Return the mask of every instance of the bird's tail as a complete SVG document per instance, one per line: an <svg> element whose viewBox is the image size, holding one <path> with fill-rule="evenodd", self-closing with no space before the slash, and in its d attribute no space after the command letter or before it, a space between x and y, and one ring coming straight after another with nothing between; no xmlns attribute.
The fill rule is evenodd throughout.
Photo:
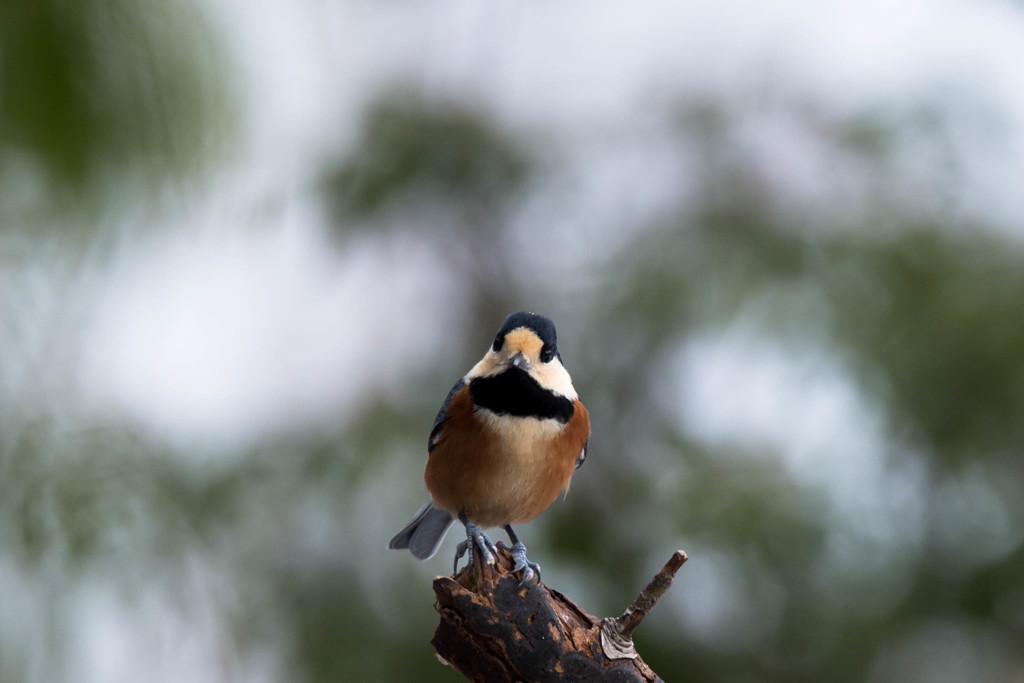
<svg viewBox="0 0 1024 683"><path fill-rule="evenodd" d="M452 515L447 511L436 508L432 500L422 506L410 522L396 535L392 538L388 545L388 549L409 549L416 558L423 560L432 557L437 551L448 529L454 521Z"/></svg>

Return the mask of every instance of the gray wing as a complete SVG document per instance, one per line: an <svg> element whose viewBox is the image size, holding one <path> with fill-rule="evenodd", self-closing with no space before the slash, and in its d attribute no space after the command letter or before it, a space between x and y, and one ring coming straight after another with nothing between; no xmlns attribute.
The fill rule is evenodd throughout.
<svg viewBox="0 0 1024 683"><path fill-rule="evenodd" d="M439 441L440 436L447 418L448 409L456 393L466 385L465 379L460 379L452 388L446 398L435 419L428 441L428 454L432 451Z"/></svg>

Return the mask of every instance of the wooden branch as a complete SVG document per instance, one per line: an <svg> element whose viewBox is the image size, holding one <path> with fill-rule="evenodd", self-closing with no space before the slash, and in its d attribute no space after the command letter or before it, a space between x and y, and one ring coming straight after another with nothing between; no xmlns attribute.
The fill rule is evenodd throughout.
<svg viewBox="0 0 1024 683"><path fill-rule="evenodd" d="M440 621L432 642L440 659L474 682L493 683L579 681L630 683L650 683L661 680L634 651L631 632L653 608L670 585L677 570L687 560L684 552L678 550L621 617L602 619L591 615L558 591L532 582L519 589L519 576L512 573L513 562L509 550L499 541L498 563L487 565L476 554L472 568L465 568L454 577L436 577L433 584Z"/></svg>

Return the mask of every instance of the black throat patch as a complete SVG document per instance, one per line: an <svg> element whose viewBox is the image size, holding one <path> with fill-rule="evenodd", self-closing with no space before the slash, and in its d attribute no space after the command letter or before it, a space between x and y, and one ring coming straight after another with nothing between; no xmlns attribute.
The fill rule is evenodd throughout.
<svg viewBox="0 0 1024 683"><path fill-rule="evenodd" d="M569 422L574 413L574 406L571 400L563 396L557 395L543 388L525 371L513 368L495 376L473 378L470 383L470 391L474 405L491 411L499 415L510 415L520 417L533 417L539 419L554 419L564 424Z"/></svg>

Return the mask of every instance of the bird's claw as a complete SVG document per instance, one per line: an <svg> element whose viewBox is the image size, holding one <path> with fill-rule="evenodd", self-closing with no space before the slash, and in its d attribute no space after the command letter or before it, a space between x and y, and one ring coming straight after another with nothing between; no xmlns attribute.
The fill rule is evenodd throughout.
<svg viewBox="0 0 1024 683"><path fill-rule="evenodd" d="M458 574L458 562L466 553L469 547L469 540L463 540L458 543L453 564L453 574ZM468 566L472 566L472 552L469 558Z"/></svg>
<svg viewBox="0 0 1024 683"><path fill-rule="evenodd" d="M518 587L521 588L531 581L540 583L540 569L539 564L529 561L526 555L526 550L525 546L522 542L516 541L511 548L511 554L515 564L513 572L523 570L522 579Z"/></svg>
<svg viewBox="0 0 1024 683"><path fill-rule="evenodd" d="M481 555L484 559L485 564L491 565L495 564L498 552L497 548L490 538L474 524L466 523L467 538L457 545L453 573L458 573L458 561L470 550L467 564L467 568L472 567L474 554L471 550L474 544L480 551Z"/></svg>

